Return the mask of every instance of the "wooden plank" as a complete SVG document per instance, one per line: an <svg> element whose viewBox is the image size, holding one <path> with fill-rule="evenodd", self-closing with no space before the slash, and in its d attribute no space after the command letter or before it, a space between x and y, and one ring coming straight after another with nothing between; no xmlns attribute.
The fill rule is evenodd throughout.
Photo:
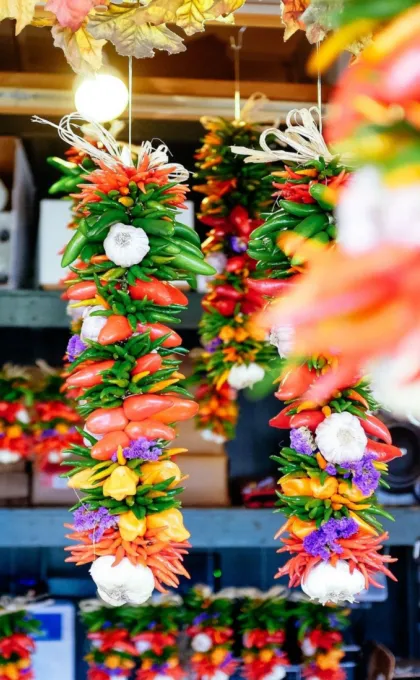
<svg viewBox="0 0 420 680"><path fill-rule="evenodd" d="M182 96L209 97L214 98L232 97L234 90L234 81L228 80L199 79L187 78L169 78L161 77L147 78L135 77L133 81L133 94L152 94ZM278 101L290 101L301 102L316 101L316 83L300 83L253 81L241 81L241 97L248 97L257 92L263 92L268 98ZM72 75L38 73L0 72L0 88L18 88L22 90L50 90L71 92L75 83ZM323 100L328 101L329 87L323 87Z"/></svg>

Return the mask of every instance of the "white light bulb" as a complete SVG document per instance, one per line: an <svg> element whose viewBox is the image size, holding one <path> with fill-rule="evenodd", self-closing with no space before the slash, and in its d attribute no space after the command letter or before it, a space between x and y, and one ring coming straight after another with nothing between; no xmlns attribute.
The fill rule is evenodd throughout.
<svg viewBox="0 0 420 680"><path fill-rule="evenodd" d="M94 77L84 79L77 88L75 95L75 105L78 112L83 116L101 123L114 120L120 116L126 108L128 103L128 91L126 86L118 77L107 74L99 74Z"/></svg>

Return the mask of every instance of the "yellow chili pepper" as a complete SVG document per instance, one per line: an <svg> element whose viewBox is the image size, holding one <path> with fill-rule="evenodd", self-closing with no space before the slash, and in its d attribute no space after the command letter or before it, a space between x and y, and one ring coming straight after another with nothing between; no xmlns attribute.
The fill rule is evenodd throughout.
<svg viewBox="0 0 420 680"><path fill-rule="evenodd" d="M211 660L213 664L213 665L218 666L223 662L226 657L228 650L223 648L219 648L214 650L211 654Z"/></svg>
<svg viewBox="0 0 420 680"><path fill-rule="evenodd" d="M69 426L63 423L59 423L55 426L55 430L60 434L66 434L69 430Z"/></svg>
<svg viewBox="0 0 420 680"><path fill-rule="evenodd" d="M269 662L272 658L274 654L274 651L270 649L264 649L260 651L259 656L260 660L263 662Z"/></svg>
<svg viewBox="0 0 420 680"><path fill-rule="evenodd" d="M379 535L378 534L377 530L360 517L357 513L350 511L350 517L351 517L355 520L359 527L359 529L362 533L369 534L375 536Z"/></svg>
<svg viewBox="0 0 420 680"><path fill-rule="evenodd" d="M229 375L229 370L225 370L219 378L216 384L216 389L219 390L226 381Z"/></svg>
<svg viewBox="0 0 420 680"><path fill-rule="evenodd" d="M117 669L120 665L120 656L116 654L111 654L105 658L105 662L104 662L107 667L111 669Z"/></svg>
<svg viewBox="0 0 420 680"><path fill-rule="evenodd" d="M420 22L420 7L416 5L401 14L384 29L375 35L375 41L364 50L363 57L372 63L379 61L401 46L412 37L418 33Z"/></svg>
<svg viewBox="0 0 420 680"><path fill-rule="evenodd" d="M162 526L162 530L157 532L156 536L158 540L165 541L169 541L182 542L186 540L190 537L190 533L185 528L183 524L183 518L181 512L177 509L174 508L147 516L147 529L158 529Z"/></svg>
<svg viewBox="0 0 420 680"><path fill-rule="evenodd" d="M90 477L90 483L92 484L98 482L99 480L103 480L110 475L113 471L115 469L118 467L118 463L112 463L110 460L110 465L107 466L95 473Z"/></svg>
<svg viewBox="0 0 420 680"><path fill-rule="evenodd" d="M221 340L225 342L229 342L234 338L235 332L231 326L224 326L219 333L219 337Z"/></svg>
<svg viewBox="0 0 420 680"><path fill-rule="evenodd" d="M239 343L245 341L248 337L249 335L247 331L243 328L237 328L235 332L235 341Z"/></svg>
<svg viewBox="0 0 420 680"><path fill-rule="evenodd" d="M132 382L136 383L138 382L144 377L148 376L150 373L150 371L144 371L137 374L133 377L132 378Z"/></svg>
<svg viewBox="0 0 420 680"><path fill-rule="evenodd" d="M172 448L170 449L166 449L165 448L164 453L169 456L174 456L183 453L187 453L188 451L188 449L184 448Z"/></svg>
<svg viewBox="0 0 420 680"><path fill-rule="evenodd" d="M181 472L179 467L173 462L169 460L161 461L144 463L141 469L141 479L143 484L157 484L173 477L175 477L175 479L168 488L175 488L181 479Z"/></svg>
<svg viewBox="0 0 420 680"><path fill-rule="evenodd" d="M178 382L178 378L173 378L175 379L170 379L158 382L154 384L150 390L148 390L148 393L152 393L160 391L164 389L169 386Z"/></svg>
<svg viewBox="0 0 420 680"><path fill-rule="evenodd" d="M10 680L19 680L20 676L20 672L18 667L17 664L13 663L9 663L2 667L2 673Z"/></svg>
<svg viewBox="0 0 420 680"><path fill-rule="evenodd" d="M128 496L135 495L139 479L139 475L133 470L124 465L120 465L114 470L104 483L103 490L104 496L109 496L119 501L123 500Z"/></svg>
<svg viewBox="0 0 420 680"><path fill-rule="evenodd" d="M327 463L326 461L320 452L318 452L315 456L319 466L323 471L327 465Z"/></svg>
<svg viewBox="0 0 420 680"><path fill-rule="evenodd" d="M330 416L332 412L330 407L329 406L325 406L321 409L323 414L327 417L329 417Z"/></svg>
<svg viewBox="0 0 420 680"><path fill-rule="evenodd" d="M131 510L122 514L121 514L118 521L119 529L122 539L128 541L134 541L137 537L142 536L146 533L146 519L138 519Z"/></svg>

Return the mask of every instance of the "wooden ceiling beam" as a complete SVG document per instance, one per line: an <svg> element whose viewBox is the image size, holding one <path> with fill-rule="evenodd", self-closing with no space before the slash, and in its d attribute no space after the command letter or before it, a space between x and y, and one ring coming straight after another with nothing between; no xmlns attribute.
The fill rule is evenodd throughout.
<svg viewBox="0 0 420 680"><path fill-rule="evenodd" d="M154 77L152 78L137 77L133 78L133 91L135 95L147 94L173 96L180 96L218 98L229 98L233 96L234 90L234 82L229 80ZM70 92L74 89L75 76L64 74L33 73L21 72L0 72L0 90L46 90ZM270 99L274 101L292 101L301 102L316 101L316 83L297 83L253 81L242 81L241 86L241 97L248 97L257 92L262 92ZM323 89L323 99L327 102L329 89L326 85Z"/></svg>

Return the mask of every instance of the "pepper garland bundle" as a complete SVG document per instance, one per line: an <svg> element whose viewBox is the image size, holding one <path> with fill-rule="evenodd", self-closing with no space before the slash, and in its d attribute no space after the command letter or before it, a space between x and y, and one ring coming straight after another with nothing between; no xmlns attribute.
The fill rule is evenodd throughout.
<svg viewBox="0 0 420 680"><path fill-rule="evenodd" d="M264 377L264 369L273 354L265 341L265 334L251 322L250 315L262 306L264 299L247 285L247 279L256 266L246 252L248 241L253 230L261 224L261 214L270 204L271 185L265 164L246 166L229 150L232 144L246 144L252 146L258 140L258 127L252 123L225 120L218 118L202 120L207 131L203 145L196 155L196 178L203 183L195 186L195 190L205 194L199 217L202 223L211 228L203 247L209 261L217 270L217 275L208 285L209 289L203 300L204 313L200 325L201 340L205 350L196 367L196 379L201 382L197 395L200 405L198 424L210 439L212 435L221 440L233 438L238 414L237 391L253 385Z"/></svg>
<svg viewBox="0 0 420 680"><path fill-rule="evenodd" d="M66 455L65 450L73 444L82 444L82 437L76 429L76 425L80 424L80 418L70 401L61 393L63 382L59 374L53 369L42 362L38 362L43 374L41 387L36 390L34 397L33 419L34 453L37 463L43 469L60 464Z"/></svg>
<svg viewBox="0 0 420 680"><path fill-rule="evenodd" d="M298 633L298 641L301 647L303 668L302 675L309 680L317 679L322 680L345 680L346 676L345 670L339 666L345 654L343 650L343 637L341 631L349 625L349 610L332 607L324 607L308 601L300 601L292 612L297 619Z"/></svg>
<svg viewBox="0 0 420 680"><path fill-rule="evenodd" d="M288 531L290 535L279 552L292 553L292 558L278 572L277 577L288 574L291 586L300 585L310 597L321 602L348 600L353 601L355 596L370 584L380 587L373 576L381 571L394 579L385 565L393 559L378 552L387 536L379 520L381 516L393 518L376 503L375 491L379 484L386 485L380 474L387 472L387 462L402 454L392 443L389 431L372 413L377 407L366 382L359 374L344 374L338 389L327 399L316 394L316 385L325 383L339 368L340 358L331 354L290 360L283 373L276 396L287 404L270 422L271 426L291 430L290 447L283 447L279 456L272 457L279 463L281 473L278 505L288 518L277 537ZM269 221L267 232L257 234L251 245L253 254L263 261L265 252L276 244L285 262L273 275L290 279L285 283L293 286L302 269L314 249L326 246L333 234L334 219L332 213L334 189L345 180L346 170L329 153L308 111L289 114L287 131L278 135L298 152L266 152L269 161L277 153L281 160L294 161L294 165L277 174L281 208ZM290 354L290 329L274 329L274 340L282 354ZM289 346L286 350L283 343L285 335ZM261 152L256 152L256 157L261 160Z"/></svg>
<svg viewBox="0 0 420 680"><path fill-rule="evenodd" d="M126 603L138 604L148 599L154 587L177 586L179 574L188 575L181 561L189 546L177 498L180 492L181 470L170 458L181 450L167 447L176 437L175 422L195 416L198 407L181 382L184 376L178 372L180 359L187 351L181 347L181 337L169 327L179 322L178 316L185 308L187 297L169 282L181 279L193 281L197 273L211 274L215 271L202 260L195 233L177 222L176 216L183 203L187 189L181 184L189 175L182 166L168 162L167 148L162 145L155 151L149 142L136 149L134 161L104 129L97 125L97 136L105 150L96 148L74 134L71 125L80 118L75 114L60 122L60 135L78 148L86 150L97 167L82 186L77 211L84 214L63 255L62 266L69 266L78 279L70 278L67 299L85 307L81 332L72 337L67 348L66 389L79 402L78 411L86 422L83 432L85 446L71 446L70 452L77 458L68 474L70 487L82 491L83 497L72 509L75 513L71 536L79 544L71 547L69 561L81 564L93 562L91 573L101 597L114 606ZM82 268L72 265L78 257L83 264Z"/></svg>
<svg viewBox="0 0 420 680"><path fill-rule="evenodd" d="M234 658L232 652L234 641L234 603L231 598L225 597L223 592L213 595L207 586L195 586L186 593L184 597L186 632L190 639L192 654L190 664L195 677L199 680L225 680L235 673L238 663Z"/></svg>
<svg viewBox="0 0 420 680"><path fill-rule="evenodd" d="M136 667L137 649L133 642L129 628L129 612L127 607L117 607L113 609L101 606L98 601L85 601L80 603L82 621L87 630L87 637L90 642L90 649L85 658L89 666L88 675L88 680L122 680L131 676L132 670Z"/></svg>
<svg viewBox="0 0 420 680"><path fill-rule="evenodd" d="M266 593L257 593L255 597L246 597L241 604L241 609L238 620L243 642L242 658L243 664L243 674L246 680L281 680L287 675L284 666L289 663L287 656L282 647L285 641L285 631L288 615L286 598L283 588L274 588Z"/></svg>
<svg viewBox="0 0 420 680"><path fill-rule="evenodd" d="M0 463L6 464L14 463L29 456L32 447L31 416L29 410L33 402L33 391L31 385L31 377L25 368L6 363L0 371Z"/></svg>
<svg viewBox="0 0 420 680"><path fill-rule="evenodd" d="M33 680L32 662L31 658L35 650L35 643L31 636L39 630L39 622L27 611L23 609L17 609L2 608L0 603L0 680Z"/></svg>
<svg viewBox="0 0 420 680"><path fill-rule="evenodd" d="M181 597L171 595L160 597L153 603L136 608L129 608L128 615L133 619L132 633L133 641L140 656L138 669L135 678L137 680L162 680L162 678L180 680L186 676L180 662L178 647L178 637L182 622Z"/></svg>

